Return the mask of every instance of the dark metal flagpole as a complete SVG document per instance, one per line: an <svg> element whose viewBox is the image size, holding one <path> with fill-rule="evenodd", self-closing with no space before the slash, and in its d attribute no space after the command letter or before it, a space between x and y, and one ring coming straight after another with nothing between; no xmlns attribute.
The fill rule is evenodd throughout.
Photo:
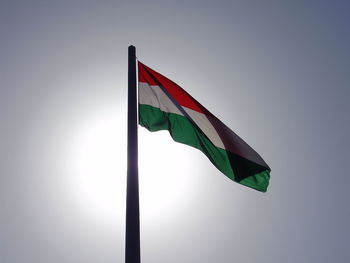
<svg viewBox="0 0 350 263"><path fill-rule="evenodd" d="M129 46L128 49L128 131L127 154L127 183L126 206L126 229L125 252L125 263L140 263L140 231L139 208L139 198L138 175L138 149L137 126L137 95L136 72L136 50L134 46Z"/></svg>

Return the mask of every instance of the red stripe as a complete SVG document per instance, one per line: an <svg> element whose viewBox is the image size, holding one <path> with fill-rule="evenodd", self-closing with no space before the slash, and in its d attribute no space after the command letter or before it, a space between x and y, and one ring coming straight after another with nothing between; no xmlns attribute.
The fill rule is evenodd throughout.
<svg viewBox="0 0 350 263"><path fill-rule="evenodd" d="M138 68L139 82L144 82L150 85L154 85L161 86L166 89L169 94L182 106L189 108L198 112L203 113L207 115L213 115L204 107L190 95L178 85L174 82L140 62L138 62Z"/></svg>

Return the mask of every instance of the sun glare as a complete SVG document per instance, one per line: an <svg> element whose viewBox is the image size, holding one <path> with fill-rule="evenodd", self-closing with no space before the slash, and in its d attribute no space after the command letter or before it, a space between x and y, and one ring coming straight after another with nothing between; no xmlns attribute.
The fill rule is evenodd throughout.
<svg viewBox="0 0 350 263"><path fill-rule="evenodd" d="M126 164L126 140L127 136L125 111L117 108L104 108L93 113L85 120L77 124L77 128L69 143L68 164L68 179L71 192L80 210L84 210L94 217L105 222L125 222ZM192 167L189 164L188 151L184 145L173 142L166 131L152 133L139 126L139 178L141 223L146 224L161 223L166 216L174 217L181 212L191 192L192 192L188 167Z"/></svg>
<svg viewBox="0 0 350 263"><path fill-rule="evenodd" d="M140 207L141 215L148 224L156 220L165 220L166 217L174 218L179 215L186 205L190 196L193 191L193 184L191 183L190 168L190 154L185 145L173 142L167 131L160 131L151 133L144 128L139 128L139 167Z"/></svg>

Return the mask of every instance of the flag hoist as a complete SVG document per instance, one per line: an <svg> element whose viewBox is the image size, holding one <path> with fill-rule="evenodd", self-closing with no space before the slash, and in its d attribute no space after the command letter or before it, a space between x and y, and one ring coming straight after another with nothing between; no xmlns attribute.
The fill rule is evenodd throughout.
<svg viewBox="0 0 350 263"><path fill-rule="evenodd" d="M126 205L126 222L125 257L125 263L140 263L140 231L139 208L139 197L138 174L138 149L137 126L137 93L136 70L136 50L134 46L129 46L128 51L128 124L127 147L127 182Z"/></svg>

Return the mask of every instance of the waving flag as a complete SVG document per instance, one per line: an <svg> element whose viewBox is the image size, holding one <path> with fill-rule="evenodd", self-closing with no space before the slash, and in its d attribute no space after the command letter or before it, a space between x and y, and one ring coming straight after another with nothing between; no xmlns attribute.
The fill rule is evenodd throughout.
<svg viewBox="0 0 350 263"><path fill-rule="evenodd" d="M257 152L256 152L236 134L178 85L169 79L148 67L140 62L138 62L139 96L139 124L151 131L168 130L170 134L175 141L189 145L202 151L219 170L232 180L241 184L266 193L269 182L270 174L270 168Z"/></svg>

